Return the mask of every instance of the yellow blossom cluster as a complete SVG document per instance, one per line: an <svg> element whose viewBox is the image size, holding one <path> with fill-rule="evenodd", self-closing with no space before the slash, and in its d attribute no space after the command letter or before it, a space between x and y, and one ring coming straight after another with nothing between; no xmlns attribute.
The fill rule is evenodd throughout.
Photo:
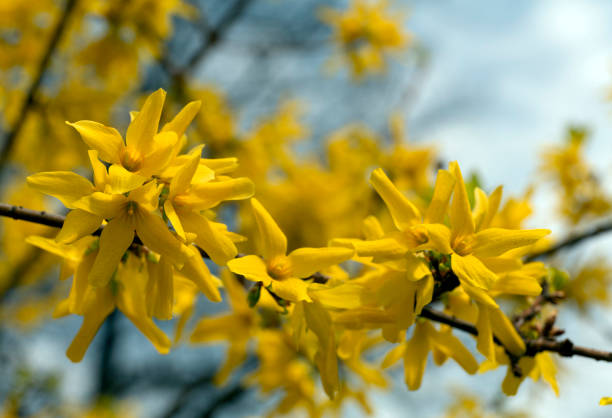
<svg viewBox="0 0 612 418"><path fill-rule="evenodd" d="M358 78L371 73L379 73L385 69L388 55L399 52L410 45L411 38L402 27L402 19L387 9L389 3L385 0L353 0L349 9L342 12L327 8L322 11L322 19L329 24L333 31L333 39L339 50L340 55L348 64L353 75Z"/></svg>

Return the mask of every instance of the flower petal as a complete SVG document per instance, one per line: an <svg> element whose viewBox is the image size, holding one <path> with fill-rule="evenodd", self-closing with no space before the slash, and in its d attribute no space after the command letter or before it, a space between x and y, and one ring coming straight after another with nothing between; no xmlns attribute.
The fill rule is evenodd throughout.
<svg viewBox="0 0 612 418"><path fill-rule="evenodd" d="M252 198L251 203L254 216L258 227L260 248L263 257L267 260L271 260L278 256L283 256L286 254L287 246L287 241L286 237L267 210L261 205L257 199Z"/></svg>
<svg viewBox="0 0 612 418"><path fill-rule="evenodd" d="M77 200L94 192L94 186L90 181L75 173L64 171L57 171L55 172L45 172L37 173L27 177L27 184L33 189L40 192L58 198L67 208L73 208L72 204Z"/></svg>
<svg viewBox="0 0 612 418"><path fill-rule="evenodd" d="M209 255L212 261L219 265L224 265L230 260L234 258L237 254L237 248L231 239L221 230L215 228L213 223L204 216L193 212L189 210L181 210L178 213L185 229L189 232L196 233L195 243Z"/></svg>
<svg viewBox="0 0 612 418"><path fill-rule="evenodd" d="M324 248L300 248L293 251L288 255L291 265L292 275L299 278L305 278L315 273L333 265L343 262L351 258L354 253L353 249L338 247L326 247Z"/></svg>
<svg viewBox="0 0 612 418"><path fill-rule="evenodd" d="M466 236L474 233L475 229L466 188L459 166L457 162L451 162L450 167L449 167L456 180L453 199L450 210L450 218L452 229L452 240L459 236Z"/></svg>
<svg viewBox="0 0 612 418"><path fill-rule="evenodd" d="M148 177L162 173L173 159L173 153L172 151L178 140L178 138L174 132L164 132L156 135L151 141L151 145L146 149L147 153L143 156L142 164L139 170L139 174Z"/></svg>
<svg viewBox="0 0 612 418"><path fill-rule="evenodd" d="M212 276L208 268L200 256L198 252L194 247L190 246L189 250L193 253L191 257L188 257L183 267L180 272L182 275L193 281L201 292L205 294L207 298L213 302L221 302L221 296L215 281Z"/></svg>
<svg viewBox="0 0 612 418"><path fill-rule="evenodd" d="M307 291L308 289L308 283L296 278L289 278L281 280L271 280L270 287L271 291L278 296L288 301L294 302L305 301L310 302L312 301Z"/></svg>
<svg viewBox="0 0 612 418"><path fill-rule="evenodd" d="M195 148L188 154L189 158L178 170L171 180L169 190L169 199L172 199L175 195L183 193L189 188L193 177L198 167L201 156L203 145L202 145Z"/></svg>
<svg viewBox="0 0 612 418"><path fill-rule="evenodd" d="M70 244L82 237L86 236L91 234L99 228L102 222L103 218L97 215L78 209L76 209L69 212L66 217L63 225L60 231L56 237L56 242L64 244Z"/></svg>
<svg viewBox="0 0 612 418"><path fill-rule="evenodd" d="M111 219L121 214L125 208L128 199L125 196L116 194L108 194L100 192L95 192L74 202L74 208L81 209L85 211L102 217L106 219Z"/></svg>
<svg viewBox="0 0 612 418"><path fill-rule="evenodd" d="M178 235L185 241L186 237L181 221L172 204L171 200L165 200L163 208L164 208L164 212L166 216L169 220Z"/></svg>
<svg viewBox="0 0 612 418"><path fill-rule="evenodd" d="M259 281L263 282L264 286L269 286L272 280L272 279L268 274L266 265L260 257L253 255L248 255L243 257L232 259L227 262L227 266L231 272L245 277L246 279L257 282Z"/></svg>
<svg viewBox="0 0 612 418"><path fill-rule="evenodd" d="M201 107L202 102L199 100L193 101L184 106L181 110L170 122L166 123L162 129L162 132L169 131L174 131L179 138L183 136L187 128L191 123L198 113Z"/></svg>
<svg viewBox="0 0 612 418"><path fill-rule="evenodd" d="M191 192L196 199L193 199L191 205L200 210L211 208L216 206L223 201L230 200L241 200L249 198L254 195L254 185L252 181L245 177L226 180L198 184L194 183L192 187Z"/></svg>
<svg viewBox="0 0 612 418"><path fill-rule="evenodd" d="M473 245L473 254L479 257L493 257L498 256L510 250L530 245L536 243L537 241L550 233L550 231L545 229L523 230L514 230L498 228L488 228L475 234L476 239Z"/></svg>
<svg viewBox="0 0 612 418"><path fill-rule="evenodd" d="M444 221L450 200L456 181L453 175L448 170L438 170L432 198L425 215L425 222L432 224L442 224Z"/></svg>
<svg viewBox="0 0 612 418"><path fill-rule="evenodd" d="M135 116L128 127L126 135L126 143L128 147L139 151L143 155L150 150L153 139L158 130L159 122L166 95L165 90L160 89L149 95L140 111Z"/></svg>
<svg viewBox="0 0 612 418"><path fill-rule="evenodd" d="M433 328L429 322L424 322L415 324L414 333L411 339L405 343L404 360L404 370L405 382L410 390L416 390L420 387L423 375L426 367L428 354L430 349L428 330Z"/></svg>
<svg viewBox="0 0 612 418"><path fill-rule="evenodd" d="M186 261L192 255L187 247L183 244L169 231L167 226L161 218L148 211L139 208L136 218L135 226L138 236L147 247L157 253L167 257L169 261L175 265L180 269Z"/></svg>
<svg viewBox="0 0 612 418"><path fill-rule="evenodd" d="M127 170L121 165L114 164L109 167L108 171L107 184L108 184L110 193L115 194L123 194L131 191L139 187L146 182L148 178L135 173L133 173Z"/></svg>
<svg viewBox="0 0 612 418"><path fill-rule="evenodd" d="M385 203L390 213L397 228L403 230L421 221L421 216L418 210L392 183L380 167L371 173L370 182Z"/></svg>
<svg viewBox="0 0 612 418"><path fill-rule="evenodd" d="M132 243L134 236L134 227L123 217L118 217L111 220L104 228L100 238L99 251L93 266L89 274L89 283L93 286L101 287L106 285L111 278L125 252Z"/></svg>
<svg viewBox="0 0 612 418"><path fill-rule="evenodd" d="M121 151L124 147L124 143L122 138L118 131L112 127L108 127L93 121L84 120L74 123L65 122L70 126L76 129L80 134L84 142L92 149L98 151L100 159L109 163L120 164L120 159Z"/></svg>
<svg viewBox="0 0 612 418"><path fill-rule="evenodd" d="M453 254L451 257L451 263L452 269L459 278L461 280L475 287L487 290L491 288L497 277L494 273L489 270L484 264L473 255L461 256L457 254Z"/></svg>

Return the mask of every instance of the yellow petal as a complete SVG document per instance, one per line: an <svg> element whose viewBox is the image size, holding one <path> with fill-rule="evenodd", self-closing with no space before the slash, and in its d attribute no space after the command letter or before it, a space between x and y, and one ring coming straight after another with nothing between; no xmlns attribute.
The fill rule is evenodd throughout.
<svg viewBox="0 0 612 418"><path fill-rule="evenodd" d="M421 216L418 210L392 183L380 167L371 173L370 182L385 203L392 217L397 228L403 230L421 221Z"/></svg>
<svg viewBox="0 0 612 418"><path fill-rule="evenodd" d="M364 236L367 240L375 240L383 238L385 234L383 229L380 223L376 217L370 215L364 219L362 227L362 231Z"/></svg>
<svg viewBox="0 0 612 418"><path fill-rule="evenodd" d="M411 339L405 343L404 362L404 375L406 384L410 390L415 390L419 389L426 366L430 346L428 332L432 325L427 322L422 323L417 323L414 328L414 333Z"/></svg>
<svg viewBox="0 0 612 418"><path fill-rule="evenodd" d="M151 315L162 320L168 320L172 318L172 313L174 298L173 270L171 264L166 261L164 257L161 257L158 263L148 263L149 282L153 283L153 298L147 302L151 309Z"/></svg>
<svg viewBox="0 0 612 418"><path fill-rule="evenodd" d="M454 177L448 170L438 170L437 176L432 199L425 215L425 222L431 224L442 224L446 215L452 192L456 182Z"/></svg>
<svg viewBox="0 0 612 418"><path fill-rule="evenodd" d="M121 152L124 147L123 139L117 130L111 127L105 126L97 122L84 120L73 123L65 122L70 126L76 129L80 134L84 142L92 149L98 151L100 158L104 161L114 164L119 164Z"/></svg>
<svg viewBox="0 0 612 418"><path fill-rule="evenodd" d="M117 194L123 194L131 191L143 185L148 178L135 173L130 172L120 165L114 164L109 167L108 171L107 184L108 184L110 193Z"/></svg>
<svg viewBox="0 0 612 418"><path fill-rule="evenodd" d="M492 257L499 256L510 250L526 246L533 244L551 232L545 229L523 230L514 230L498 228L489 228L479 232L475 236L476 238L473 247L473 253L479 257Z"/></svg>
<svg viewBox="0 0 612 418"><path fill-rule="evenodd" d="M69 212L67 215L61 230L56 237L56 242L64 244L70 244L82 237L86 236L91 234L99 228L102 222L103 218L97 215L78 209L76 209Z"/></svg>
<svg viewBox="0 0 612 418"><path fill-rule="evenodd" d="M103 230L100 238L99 251L89 276L89 284L99 287L107 285L125 252L133 242L134 232L133 226L123 217L118 217L113 219L107 224Z"/></svg>
<svg viewBox="0 0 612 418"><path fill-rule="evenodd" d="M160 330L151 318L140 316L135 316L124 312L124 313L130 320L152 344L160 354L168 354L171 346L171 342L164 332Z"/></svg>
<svg viewBox="0 0 612 418"><path fill-rule="evenodd" d="M271 260L278 256L283 256L286 254L287 246L287 241L286 237L272 217L263 206L259 203L257 199L252 198L251 203L254 216L258 227L260 247L260 250L264 259Z"/></svg>
<svg viewBox="0 0 612 418"><path fill-rule="evenodd" d="M314 332L318 339L319 345L319 349L315 358L325 391L332 400L335 394L338 390L339 381L338 376L338 367L336 353L335 333L332 324L331 318L327 310L325 310L321 304L315 302L304 304L304 312L308 328Z"/></svg>
<svg viewBox="0 0 612 418"><path fill-rule="evenodd" d="M221 302L221 296L216 281L211 274L208 268L195 248L190 246L189 248L193 253L193 255L187 259L181 271L181 274L193 281L201 292L210 300L213 302Z"/></svg>
<svg viewBox="0 0 612 418"><path fill-rule="evenodd" d="M175 265L180 269L181 267L191 255L187 247L180 242L168 229L166 225L161 218L152 213L139 208L136 218L135 226L138 236L147 247L157 253L167 257L169 261Z"/></svg>
<svg viewBox="0 0 612 418"><path fill-rule="evenodd" d="M478 304L479 308L478 319L476 325L478 331L477 340L477 348L479 352L489 360L494 361L496 360L495 353L495 344L493 338L493 332L488 308L486 305Z"/></svg>
<svg viewBox="0 0 612 418"><path fill-rule="evenodd" d="M92 183L83 177L71 172L58 171L54 172L42 172L27 177L27 182L30 188L40 192L58 198L67 208L73 208L72 204L77 200L94 192L94 187Z"/></svg>
<svg viewBox="0 0 612 418"><path fill-rule="evenodd" d="M203 146L198 146L189 153L189 158L178 170L171 181L169 189L169 199L172 199L175 195L183 193L190 187L192 179L198 167Z"/></svg>
<svg viewBox="0 0 612 418"><path fill-rule="evenodd" d="M489 228L492 220L497 213L499 208L502 196L503 190L503 186L498 186L491 194L488 199L489 200L488 205L488 210L486 215L482 221L480 225L480 229Z"/></svg>
<svg viewBox="0 0 612 418"><path fill-rule="evenodd" d="M556 375L557 369L553 360L549 352L541 352L536 355L536 362L540 369L543 378L551 387L554 391L557 397L559 396L559 387L557 382Z"/></svg>
<svg viewBox="0 0 612 418"><path fill-rule="evenodd" d="M452 162L450 165L450 169L456 180L453 198L450 210L450 217L452 229L452 234L451 239L453 240L458 236L465 236L473 234L475 229L466 188L459 166L457 162Z"/></svg>
<svg viewBox="0 0 612 418"><path fill-rule="evenodd" d="M71 343L66 352L67 357L73 362L80 362L83 358L89 346L106 318L111 313L112 309L104 311L92 311L83 317L83 321L77 334Z"/></svg>
<svg viewBox="0 0 612 418"><path fill-rule="evenodd" d="M93 172L93 178L95 187L97 191L103 191L106 184L108 175L106 166L100 161L98 157L99 153L95 150L89 150L88 153Z"/></svg>
<svg viewBox="0 0 612 418"><path fill-rule="evenodd" d="M233 371L245 362L247 356L248 342L249 342L248 338L239 338L233 340L226 352L226 359L215 375L214 382L217 385L221 385L225 383Z"/></svg>
<svg viewBox="0 0 612 418"><path fill-rule="evenodd" d="M342 247L354 249L359 257L390 258L397 258L401 257L407 253L408 249L398 243L395 239L389 238L370 240L364 240L344 238L339 238L330 240L329 247Z"/></svg>
<svg viewBox="0 0 612 418"><path fill-rule="evenodd" d="M197 323L189 340L194 343L202 343L218 341L227 341L231 339L236 331L243 332L243 329L238 330L237 325L237 317L232 314L213 317L215 318L203 318Z"/></svg>
<svg viewBox="0 0 612 418"><path fill-rule="evenodd" d="M518 273L510 273L500 276L499 278L493 285L491 289L492 292L497 292L503 294L510 294L530 296L537 296L541 294L542 289L537 278Z"/></svg>
<svg viewBox="0 0 612 418"><path fill-rule="evenodd" d="M272 292L284 299L293 302L306 301L310 302L311 299L307 292L308 288L308 283L296 278L288 278L281 280L272 280L270 284Z"/></svg>
<svg viewBox="0 0 612 418"><path fill-rule="evenodd" d="M460 280L469 284L475 287L487 290L491 288L497 277L494 273L489 270L479 259L472 255L462 256L454 253L451 257L451 264L453 272L457 275Z"/></svg>
<svg viewBox="0 0 612 418"><path fill-rule="evenodd" d="M313 300L320 302L323 306L339 309L355 309L361 306L361 296L364 291L364 287L358 284L352 283L351 282L331 288L323 288L320 290L311 290L309 293Z"/></svg>
<svg viewBox="0 0 612 418"><path fill-rule="evenodd" d="M162 132L167 131L174 131L179 138L183 136L189 125L193 120L199 111L201 107L201 100L196 100L198 101L193 101L184 106L178 114L169 122L164 125Z"/></svg>
<svg viewBox="0 0 612 418"><path fill-rule="evenodd" d="M452 358L469 374L475 374L478 370L478 363L474 357L466 347L462 344L460 340L449 331L444 331L435 333L434 340L436 347L446 355Z"/></svg>
<svg viewBox="0 0 612 418"><path fill-rule="evenodd" d="M138 150L143 155L150 150L153 138L157 134L159 122L166 95L165 90L160 89L149 95L141 109L131 122L128 127L126 135L126 142L128 147Z"/></svg>
<svg viewBox="0 0 612 418"><path fill-rule="evenodd" d="M174 228L177 234L185 241L186 237L181 221L172 204L171 200L166 200L164 203L164 212L167 217Z"/></svg>
<svg viewBox="0 0 612 418"><path fill-rule="evenodd" d="M415 250L421 250L428 249L437 251L443 254L449 254L453 252L450 246L450 240L451 232L448 227L442 224L421 224L414 228L425 230L426 232L427 241L423 244L415 248Z"/></svg>
<svg viewBox="0 0 612 418"><path fill-rule="evenodd" d="M355 252L351 249L338 247L326 247L322 248L300 248L293 251L288 255L289 260L291 264L292 275L299 278L306 278L319 271L331 266L345 261L351 258Z"/></svg>
<svg viewBox="0 0 612 418"><path fill-rule="evenodd" d="M502 343L507 350L511 353L518 356L525 352L525 343L510 320L506 316L499 308L491 308L487 307L489 314L494 334Z"/></svg>
<svg viewBox="0 0 612 418"><path fill-rule="evenodd" d="M158 206L159 200L159 195L161 191L161 185L158 185L156 181L154 180L149 182L138 188L131 191L128 196L128 200L137 203L140 209L143 209L150 212L155 210Z"/></svg>
<svg viewBox="0 0 612 418"><path fill-rule="evenodd" d="M148 152L144 155L141 166L138 173L148 177L162 173L170 163L173 157L173 150L178 140L178 138L174 132L164 132L156 135L152 140L152 145L147 150Z"/></svg>
<svg viewBox="0 0 612 418"><path fill-rule="evenodd" d="M237 249L231 238L227 236L224 232L214 227L213 223L203 216L188 210L181 210L179 214L184 227L188 232L196 233L195 243L208 254L212 261L221 266L226 264L230 260L234 258L237 254Z"/></svg>
<svg viewBox="0 0 612 418"><path fill-rule="evenodd" d="M191 190L194 198L192 205L201 210L211 208L226 200L244 200L254 195L254 186L252 180L241 176L241 178L196 184L194 183Z"/></svg>
<svg viewBox="0 0 612 418"><path fill-rule="evenodd" d="M602 397L599 402L599 405L603 406L606 405L611 405L612 403L612 397Z"/></svg>
<svg viewBox="0 0 612 418"><path fill-rule="evenodd" d="M125 196L116 194L108 194L100 192L94 192L88 196L81 198L73 203L74 208L81 209L85 211L102 217L106 219L111 219L123 213L126 205L127 205L127 199Z"/></svg>
<svg viewBox="0 0 612 418"><path fill-rule="evenodd" d="M405 344L401 344L396 346L387 353L384 358L381 365L382 368L387 368L398 362L404 355L405 349Z"/></svg>
<svg viewBox="0 0 612 418"><path fill-rule="evenodd" d="M264 286L269 286L272 280L272 279L268 274L266 265L262 259L254 255L250 255L233 259L227 262L227 266L233 273L244 276L247 279L253 281L259 281L263 282Z"/></svg>

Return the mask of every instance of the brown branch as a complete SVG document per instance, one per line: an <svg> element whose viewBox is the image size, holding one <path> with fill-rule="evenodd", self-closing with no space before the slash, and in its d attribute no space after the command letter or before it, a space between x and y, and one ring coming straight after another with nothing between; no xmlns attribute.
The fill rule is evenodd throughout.
<svg viewBox="0 0 612 418"><path fill-rule="evenodd" d="M612 232L612 221L608 221L606 222L592 227L580 233L573 234L549 248L545 250L530 254L525 259L526 262L534 261L542 258L549 257L564 249L570 248L583 242L584 241L604 233Z"/></svg>
<svg viewBox="0 0 612 418"><path fill-rule="evenodd" d="M26 98L15 122L12 128L5 137L0 149L0 167L4 167L7 161L18 136L22 129L29 111L34 104L40 87L45 74L49 66L52 57L55 53L66 27L70 17L76 5L78 0L67 0L65 8L59 21L55 28L46 51L39 65L35 75L34 80L27 93Z"/></svg>
<svg viewBox="0 0 612 418"><path fill-rule="evenodd" d="M534 340L525 340L526 350L525 356L533 356L540 352L548 351L557 353L562 356L567 357L577 356L589 358L600 361L612 362L612 352L588 348L574 345L572 341L568 339L560 341L556 341L544 339L538 339ZM478 336L478 331L476 327L470 323L425 306L420 315L420 316L430 320L448 325L452 327L468 333L474 336ZM495 339L495 342L501 346L500 340Z"/></svg>

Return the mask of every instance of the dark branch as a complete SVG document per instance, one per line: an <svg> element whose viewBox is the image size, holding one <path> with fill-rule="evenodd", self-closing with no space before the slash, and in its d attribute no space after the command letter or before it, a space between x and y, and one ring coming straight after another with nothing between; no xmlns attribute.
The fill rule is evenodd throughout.
<svg viewBox="0 0 612 418"><path fill-rule="evenodd" d="M548 351L557 353L565 357L579 356L589 358L600 361L612 362L612 352L603 351L574 345L569 339L558 341L554 341L543 339L538 339L534 340L525 340L526 350L525 355L532 356L540 352ZM419 316L437 322L442 323L476 336L478 335L478 330L473 324L427 307L425 307ZM501 345L499 341L495 339L496 343Z"/></svg>
<svg viewBox="0 0 612 418"><path fill-rule="evenodd" d="M545 250L535 253L533 253L526 257L525 261L528 262L534 261L542 258L549 257L564 249L570 248L581 243L586 240L604 233L612 231L612 221L607 221L607 222L590 228L580 233L574 234L559 242L553 246Z"/></svg>
<svg viewBox="0 0 612 418"><path fill-rule="evenodd" d="M36 72L33 82L27 92L25 100L16 120L12 128L8 133L0 149L0 167L4 167L8 159L17 138L23 126L30 109L34 105L41 83L48 68L52 57L55 53L66 27L70 17L77 3L77 0L67 0L64 11L51 37L49 44Z"/></svg>

